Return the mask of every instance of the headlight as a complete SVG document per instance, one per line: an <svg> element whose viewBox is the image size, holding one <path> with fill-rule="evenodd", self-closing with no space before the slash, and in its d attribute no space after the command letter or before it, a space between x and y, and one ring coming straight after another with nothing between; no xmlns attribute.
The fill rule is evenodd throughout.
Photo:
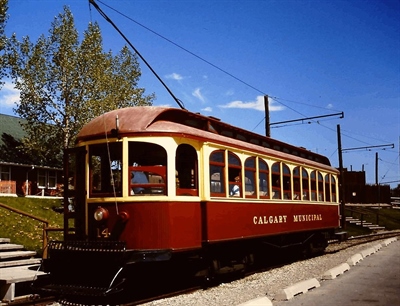
<svg viewBox="0 0 400 306"><path fill-rule="evenodd" d="M96 211L94 213L94 217L96 221L100 221L105 220L108 218L109 214L108 210L104 208L100 207L98 207Z"/></svg>
<svg viewBox="0 0 400 306"><path fill-rule="evenodd" d="M123 223L128 221L129 219L129 214L127 212L123 211L121 212L120 212L118 216L119 216L120 219Z"/></svg>

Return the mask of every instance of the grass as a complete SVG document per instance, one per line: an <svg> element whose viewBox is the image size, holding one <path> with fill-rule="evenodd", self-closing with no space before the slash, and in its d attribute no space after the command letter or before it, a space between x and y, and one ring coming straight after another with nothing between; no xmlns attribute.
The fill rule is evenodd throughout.
<svg viewBox="0 0 400 306"><path fill-rule="evenodd" d="M377 224L381 226L384 226L386 230L396 230L400 229L400 209L383 208L379 209L374 208L366 207L364 208L353 208L353 212L346 210L346 216L352 216L361 220L361 214L364 221L369 222L373 224ZM359 226L347 223L346 226L346 230L349 234L349 236L354 236L366 234L373 232L367 228L363 228Z"/></svg>
<svg viewBox="0 0 400 306"><path fill-rule="evenodd" d="M7 209L0 207L0 237L5 238L10 238L11 243L22 244L28 250L36 251L40 257L42 256L43 242L43 223ZM0 197L0 203L1 203L24 212L48 221L49 223L49 227L55 227L62 228L63 224L63 215L54 211L52 208L61 206L61 201L54 199L45 199L18 197ZM49 232L49 240L62 240L62 232Z"/></svg>

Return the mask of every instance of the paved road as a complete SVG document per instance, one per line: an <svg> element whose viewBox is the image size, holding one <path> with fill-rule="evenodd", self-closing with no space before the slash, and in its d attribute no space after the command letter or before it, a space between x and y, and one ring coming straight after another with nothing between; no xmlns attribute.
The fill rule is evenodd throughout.
<svg viewBox="0 0 400 306"><path fill-rule="evenodd" d="M332 280L320 281L320 287L311 290L304 294L297 295L293 299L286 301L273 301L273 306L336 306L340 305L353 306L400 306L400 239L386 246L384 246L377 252L365 258L355 266L351 266L350 270Z"/></svg>

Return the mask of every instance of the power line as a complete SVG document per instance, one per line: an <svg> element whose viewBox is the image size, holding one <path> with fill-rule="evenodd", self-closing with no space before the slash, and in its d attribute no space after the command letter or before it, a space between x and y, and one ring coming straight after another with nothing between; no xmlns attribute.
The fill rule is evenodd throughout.
<svg viewBox="0 0 400 306"><path fill-rule="evenodd" d="M136 53L142 60L155 76L161 83L171 96L181 108L181 109L185 109L183 102L176 97L155 71L145 59L138 51L122 32L119 29L114 23L101 9L94 0L89 0L89 3L94 6L101 16L115 28L115 29L129 45Z"/></svg>
<svg viewBox="0 0 400 306"><path fill-rule="evenodd" d="M225 70L193 52L157 32L137 21L123 13L108 5L101 0L97 0L97 1L113 11L129 20L143 28L173 45L200 60L234 79L252 89L262 94L263 95L267 95L264 91L252 85L240 78ZM275 97L268 95L273 99L278 103L293 111L301 116L305 117L307 116L284 103L277 100L282 100L300 104L307 105L319 108L322 108L316 106L294 101L282 99L282 98Z"/></svg>
<svg viewBox="0 0 400 306"><path fill-rule="evenodd" d="M168 38L155 31L141 23L123 13L112 7L100 0L97 0L98 2L120 15L134 23L150 32L173 45L207 64L241 83L250 88L263 95L267 95L264 91L250 84L249 83L216 65L197 54L191 51ZM327 108L317 106L292 100L290 100L269 95L270 98L280 104L293 111L301 116L306 117L306 115L302 113L282 102L283 101L299 104L305 105L326 110ZM342 135L346 137L367 145L371 145L370 144L361 140L346 134ZM317 123L323 127L335 132L335 130L324 125L319 122L312 121L313 123ZM265 119L265 117L263 117L253 130L257 128ZM91 2L91 0L88 1Z"/></svg>

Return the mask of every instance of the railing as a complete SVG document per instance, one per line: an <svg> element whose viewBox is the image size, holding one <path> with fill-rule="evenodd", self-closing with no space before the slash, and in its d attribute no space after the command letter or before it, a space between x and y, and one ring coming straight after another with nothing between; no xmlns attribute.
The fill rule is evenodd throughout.
<svg viewBox="0 0 400 306"><path fill-rule="evenodd" d="M368 216L373 216L370 218L374 218L375 216L376 221L375 221L379 226L379 219L380 213L379 208L376 212L369 210L367 210L363 208L352 208L346 207L345 210L349 212L350 212L350 216L356 215L359 216L357 215L361 216L359 218L361 222L361 224L363 224ZM394 222L400 223L400 220L396 218L386 215L385 214L385 219L388 219ZM374 207L378 207L378 204L377 206Z"/></svg>
<svg viewBox="0 0 400 306"><path fill-rule="evenodd" d="M0 193L5 194L15 194L16 192L16 182L14 181L0 181Z"/></svg>
<svg viewBox="0 0 400 306"><path fill-rule="evenodd" d="M45 259L47 258L47 252L48 236L48 232L51 231L63 231L63 228L59 228L49 227L49 221L46 220L36 216L30 214L20 210L14 208L4 204L0 203L0 207L7 209L14 212L30 218L38 221L43 223L43 253L42 258Z"/></svg>

